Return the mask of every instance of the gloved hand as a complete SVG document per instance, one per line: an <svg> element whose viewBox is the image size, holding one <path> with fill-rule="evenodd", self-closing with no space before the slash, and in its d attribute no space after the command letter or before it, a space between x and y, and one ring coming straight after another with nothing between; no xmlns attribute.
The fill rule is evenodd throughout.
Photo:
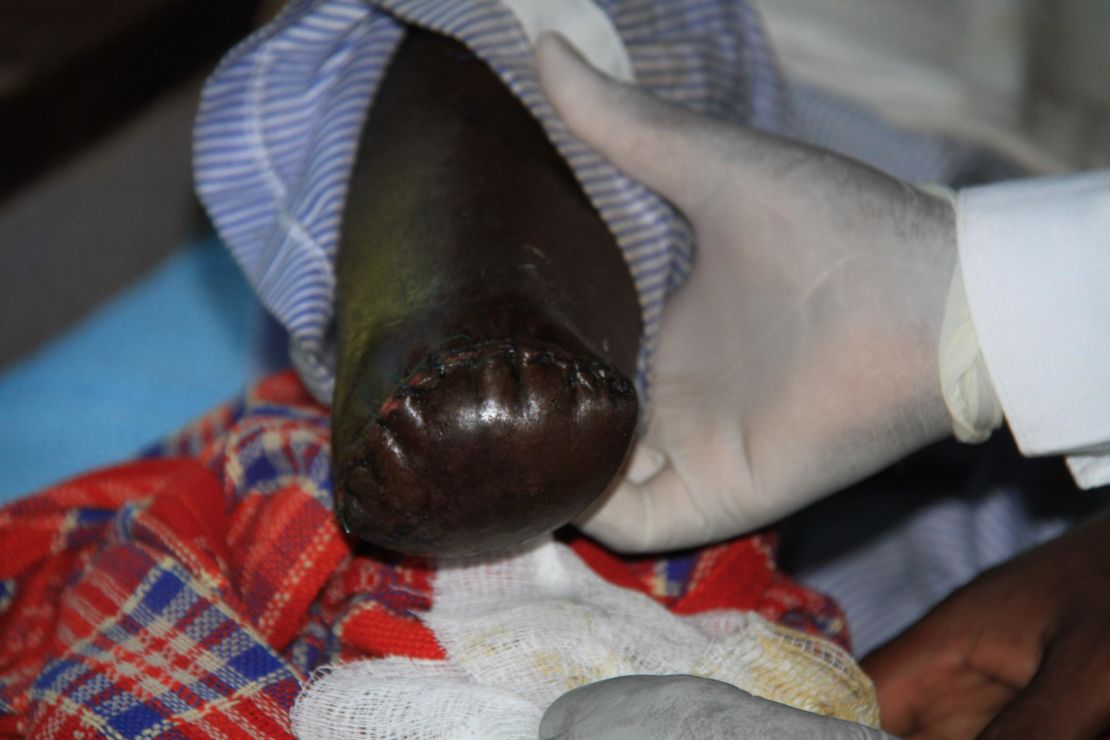
<svg viewBox="0 0 1110 740"><path fill-rule="evenodd" d="M818 738L822 740L893 740L891 736L879 730L849 721L824 716L758 697L724 682L687 675L634 675L613 678L582 686L564 694L549 707L541 720L539 740L671 740L677 738L697 738L701 740L767 740L773 738Z"/></svg>
<svg viewBox="0 0 1110 740"><path fill-rule="evenodd" d="M544 90L573 132L625 171L675 204L689 218L698 239L697 261L689 281L667 302L656 355L648 415L625 480L581 521L584 530L618 550L647 551L698 545L756 528L879 469L952 431L938 376L938 343L956 259L955 217L952 203L830 152L702 118L598 74L558 37L545 35L536 44L537 63Z"/></svg>

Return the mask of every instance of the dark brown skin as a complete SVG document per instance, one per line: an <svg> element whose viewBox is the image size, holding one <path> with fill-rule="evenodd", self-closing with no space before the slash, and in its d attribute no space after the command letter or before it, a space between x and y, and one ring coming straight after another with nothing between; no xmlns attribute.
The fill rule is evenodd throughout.
<svg viewBox="0 0 1110 740"><path fill-rule="evenodd" d="M536 121L485 64L454 40L413 29L401 45L380 88L364 131L345 216L337 271L339 364L333 410L333 447L337 512L345 528L370 543L407 553L442 556L472 555L516 545L568 522L601 495L621 468L634 436L639 404L632 383L641 325L637 296L627 267L611 235Z"/></svg>
<svg viewBox="0 0 1110 740"><path fill-rule="evenodd" d="M975 737L985 740L1092 740L1110 737L1110 512L1106 512L1059 538L989 571L956 592L906 632L866 658L862 665L876 683L885 729L907 740L964 740Z"/></svg>

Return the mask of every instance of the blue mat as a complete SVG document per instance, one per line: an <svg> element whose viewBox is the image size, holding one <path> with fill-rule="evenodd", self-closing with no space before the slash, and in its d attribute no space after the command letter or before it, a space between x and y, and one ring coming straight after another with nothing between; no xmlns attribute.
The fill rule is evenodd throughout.
<svg viewBox="0 0 1110 740"><path fill-rule="evenodd" d="M150 275L115 298L50 344L0 372L0 504L90 469L122 461L217 404L236 395L253 378L265 371L270 356L260 351L266 336L274 330L235 263L215 237L187 244Z"/></svg>

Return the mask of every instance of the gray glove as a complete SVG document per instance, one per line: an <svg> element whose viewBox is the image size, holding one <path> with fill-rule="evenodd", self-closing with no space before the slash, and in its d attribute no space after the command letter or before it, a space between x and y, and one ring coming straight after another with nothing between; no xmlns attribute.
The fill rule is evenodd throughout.
<svg viewBox="0 0 1110 740"><path fill-rule="evenodd" d="M892 737L882 731L852 722L823 716L757 697L724 682L686 675L637 675L608 679L572 690L555 701L543 716L539 734L540 740L671 740L682 738L701 740L781 740L786 737L825 740L881 740Z"/></svg>

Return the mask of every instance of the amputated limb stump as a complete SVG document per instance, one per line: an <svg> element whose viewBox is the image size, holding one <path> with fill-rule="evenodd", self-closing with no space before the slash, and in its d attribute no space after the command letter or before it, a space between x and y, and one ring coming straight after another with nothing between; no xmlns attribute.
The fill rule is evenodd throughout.
<svg viewBox="0 0 1110 740"><path fill-rule="evenodd" d="M641 328L640 306L629 270L614 239L536 120L487 66L456 41L419 30L409 30L378 91L363 134L347 205L337 269L339 363L333 409L334 482L338 517L348 531L376 545L414 554L467 555L513 546L562 525L597 500L621 468L634 436L639 402L632 382Z"/></svg>

